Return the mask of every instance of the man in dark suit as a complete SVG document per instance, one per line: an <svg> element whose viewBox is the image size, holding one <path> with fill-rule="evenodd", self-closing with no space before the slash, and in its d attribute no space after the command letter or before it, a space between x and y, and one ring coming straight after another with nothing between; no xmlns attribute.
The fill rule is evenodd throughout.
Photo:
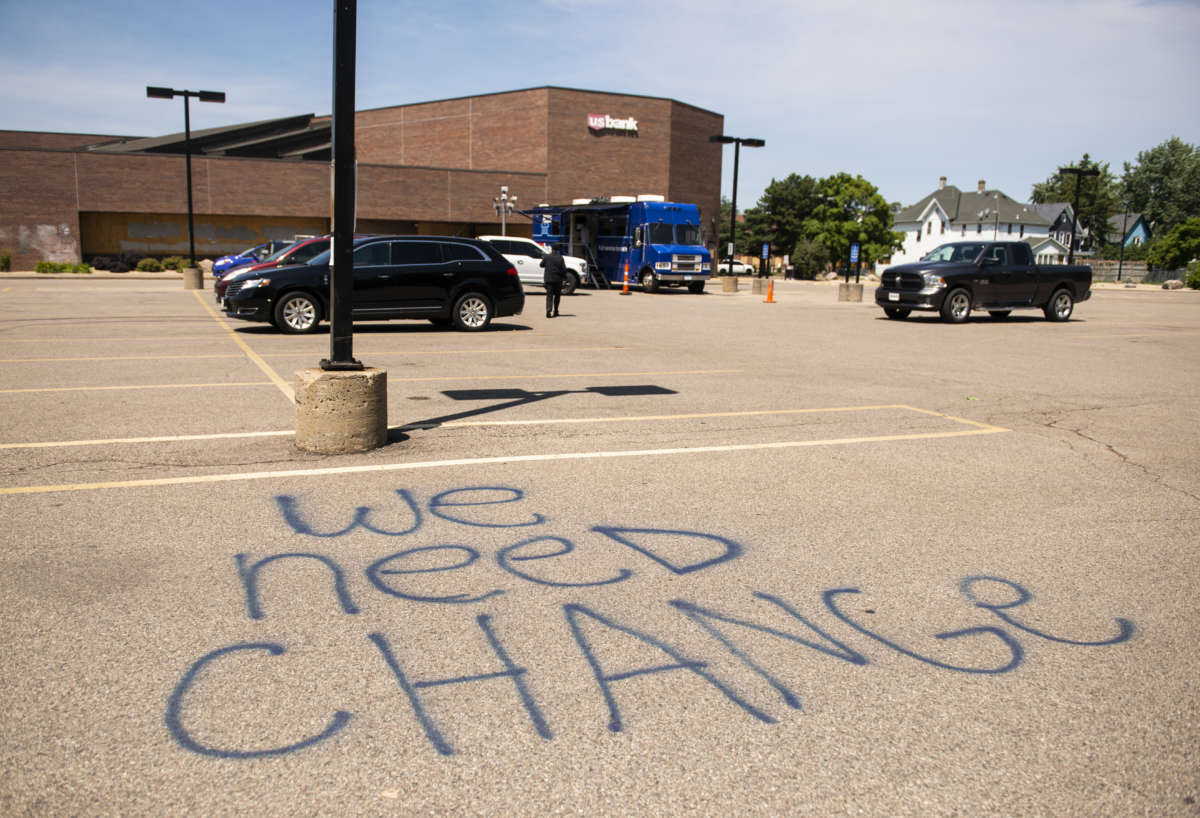
<svg viewBox="0 0 1200 818"><path fill-rule="evenodd" d="M540 265L544 270L543 279L546 296L546 314L547 318L559 316L559 308L562 286L566 276L565 261L556 248L552 247L549 253L543 257Z"/></svg>

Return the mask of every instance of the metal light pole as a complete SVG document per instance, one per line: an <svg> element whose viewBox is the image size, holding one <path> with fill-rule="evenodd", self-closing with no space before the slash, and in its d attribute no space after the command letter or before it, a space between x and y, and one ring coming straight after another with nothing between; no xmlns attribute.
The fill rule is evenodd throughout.
<svg viewBox="0 0 1200 818"><path fill-rule="evenodd" d="M727 144L731 143L735 144L735 158L732 193L730 234L728 247L729 259L729 272L732 273L733 263L733 253L735 242L737 187L738 171L740 155L740 148L743 144L749 147L765 147L765 140L753 138L744 138L721 135L712 135L709 142Z"/></svg>
<svg viewBox="0 0 1200 818"><path fill-rule="evenodd" d="M1117 276L1117 281L1120 282L1122 277L1124 250L1127 234L1128 207L1123 203L1124 214L1123 215L1123 226L1120 241L1120 252Z"/></svg>
<svg viewBox="0 0 1200 818"><path fill-rule="evenodd" d="M1071 235L1067 265L1073 264L1075 247L1075 236L1078 219L1078 210L1082 177L1094 176L1098 177L1100 173L1099 169L1067 167L1058 169L1060 174L1071 174L1076 176L1076 187L1074 199Z"/></svg>
<svg viewBox="0 0 1200 818"><path fill-rule="evenodd" d="M194 230L190 135L190 113L189 98L195 97L204 102L224 103L226 99L225 92L179 90L163 87L155 87L147 86L146 91L148 98L170 99L181 95L184 99L185 121L185 161L187 184L188 231L189 243L189 266L195 268Z"/></svg>
<svg viewBox="0 0 1200 818"><path fill-rule="evenodd" d="M501 234L506 236L506 229L507 215L513 212L517 199L517 195L508 196L508 186L501 186L499 196L493 198L493 204L494 210L501 218Z"/></svg>
<svg viewBox="0 0 1200 818"><path fill-rule="evenodd" d="M332 146L333 184L330 289L330 358L320 360L321 369L328 371L351 371L364 369L363 363L353 358L353 238L356 199L355 106L356 28L356 0L335 0L334 22Z"/></svg>

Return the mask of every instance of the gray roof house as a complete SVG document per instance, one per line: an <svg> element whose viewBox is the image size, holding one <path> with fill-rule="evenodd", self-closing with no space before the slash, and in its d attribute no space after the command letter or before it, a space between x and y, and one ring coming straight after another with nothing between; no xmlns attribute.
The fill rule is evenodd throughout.
<svg viewBox="0 0 1200 818"><path fill-rule="evenodd" d="M901 210L895 217L894 230L905 233L904 247L892 256L891 264L899 264L917 260L940 244L961 239L976 238L1007 240L1040 240L1050 236L1052 221L1030 204L1016 201L1001 191L987 188L984 180L979 180L975 191L963 191L947 182L946 177L941 177L937 189L914 204Z"/></svg>

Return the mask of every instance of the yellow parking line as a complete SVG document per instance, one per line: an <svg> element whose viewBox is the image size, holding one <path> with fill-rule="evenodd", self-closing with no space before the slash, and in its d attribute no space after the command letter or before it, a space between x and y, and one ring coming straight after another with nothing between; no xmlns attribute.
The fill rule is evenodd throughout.
<svg viewBox="0 0 1200 818"><path fill-rule="evenodd" d="M0 495L11 495L126 488L155 487L272 479L390 472L422 469L475 467L487 465L632 457L647 457L789 449L807 447L924 440L993 434L1007 431L997 428L945 432L921 433L818 440L639 450L629 450L500 456L306 469L202 475L104 482L0 488Z"/></svg>
<svg viewBox="0 0 1200 818"><path fill-rule="evenodd" d="M107 356L40 357L0 359L0 363L16 363L102 361L216 359L242 358L241 354L213 353L200 354L175 354ZM497 349L482 349L417 351L405 350L375 351L368 354L373 357L382 356L427 356L485 354L495 354ZM628 350L628 347L612 346L610 347L584 347L504 349L503 353L584 352ZM261 357L282 358L313 357L313 351L304 350L290 353L273 353Z"/></svg>
<svg viewBox="0 0 1200 818"><path fill-rule="evenodd" d="M274 385L270 380L265 382L237 382L203 383L163 384L139 385L94 386L2 389L0 394L71 392L84 391L112 391L150 389L201 388L234 387L263 386Z"/></svg>
<svg viewBox="0 0 1200 818"><path fill-rule="evenodd" d="M130 361L141 360L145 361L164 360L213 359L240 358L244 356L237 354L197 354L163 355L110 356L53 357L0 359L0 363L29 363L52 362L68 362L91 361L95 362L114 361Z"/></svg>
<svg viewBox="0 0 1200 818"><path fill-rule="evenodd" d="M254 364L270 378L271 382L275 384L291 403L295 403L295 396L293 388L276 373L258 354L254 352L212 308L198 291L192 291L197 300L212 317L227 333L230 337Z"/></svg>
<svg viewBox="0 0 1200 818"><path fill-rule="evenodd" d="M208 334L206 335L185 335L164 337L160 336L150 340L145 336L111 337L71 337L35 338L5 338L3 343L31 343L50 344L73 343L90 343L129 342L153 340L157 345L165 342L201 340L214 341L222 336L215 334Z"/></svg>

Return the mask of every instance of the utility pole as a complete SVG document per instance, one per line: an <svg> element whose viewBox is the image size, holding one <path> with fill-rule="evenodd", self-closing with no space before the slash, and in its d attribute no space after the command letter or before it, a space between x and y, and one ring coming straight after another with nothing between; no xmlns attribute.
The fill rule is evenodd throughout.
<svg viewBox="0 0 1200 818"><path fill-rule="evenodd" d="M1078 219L1080 192L1083 177L1099 177L1100 171L1096 168L1085 168L1068 167L1059 169L1059 174L1070 174L1075 176L1076 180L1072 219L1071 237L1067 265L1073 264L1076 240L1075 236Z"/></svg>

